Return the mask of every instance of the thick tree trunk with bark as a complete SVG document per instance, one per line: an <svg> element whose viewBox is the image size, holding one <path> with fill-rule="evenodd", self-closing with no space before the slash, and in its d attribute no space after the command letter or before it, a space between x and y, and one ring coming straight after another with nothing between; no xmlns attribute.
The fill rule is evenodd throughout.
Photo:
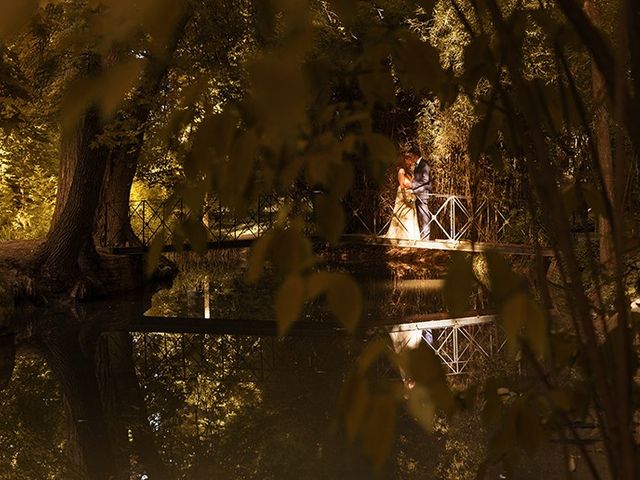
<svg viewBox="0 0 640 480"><path fill-rule="evenodd" d="M107 162L100 202L94 229L94 239L97 245L104 246L138 246L142 244L132 229L129 216L130 200L130 192L136 172L142 141L128 148L121 148L109 157Z"/></svg>
<svg viewBox="0 0 640 480"><path fill-rule="evenodd" d="M94 107L89 107L74 127L62 135L59 185L51 227L39 253L40 270L49 278L60 282L61 287L68 286L80 276L79 258L83 252L91 252L91 245L87 246L90 241L103 178L107 154L103 148L96 147L95 142L102 129L99 111Z"/></svg>
<svg viewBox="0 0 640 480"><path fill-rule="evenodd" d="M139 244L129 222L129 196L143 142L146 125L150 117L154 98L160 92L169 71L169 60L174 54L192 13L188 8L182 14L175 26L174 35L164 51L149 60L146 70L137 89L120 111L121 118L127 119L126 125L134 134L134 139L118 146L110 152L98 140L105 127L97 106L89 106L72 128L66 128L62 133L59 183L54 214L49 232L37 255L35 267L44 290L56 293L70 292L72 296L99 293L114 293L122 290L121 284L137 286L142 284L144 278L118 280L118 275L113 275L113 268L123 267L123 275L141 273L140 259L132 259L134 265L127 261L105 263L95 248L96 243L106 245ZM79 72L82 78L94 75L102 70L104 61L98 54L88 53ZM103 284L114 278L114 286Z"/></svg>

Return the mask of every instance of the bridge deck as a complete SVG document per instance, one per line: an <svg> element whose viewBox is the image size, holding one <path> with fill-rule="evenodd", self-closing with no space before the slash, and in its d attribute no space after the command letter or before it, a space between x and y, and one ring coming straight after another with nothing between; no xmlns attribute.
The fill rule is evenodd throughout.
<svg viewBox="0 0 640 480"><path fill-rule="evenodd" d="M325 371L333 363L332 356L320 355L325 361L319 361L318 351L310 345L304 351L309 353L306 358L292 360L291 353L287 348L288 342L282 342L276 337L278 324L274 321L239 320L143 316L133 323L114 323L107 326L106 335L110 331L128 331L138 335L142 345L140 353L144 358L145 366L148 352L160 352L159 358L168 358L171 351L177 349L185 358L184 349L196 348L198 362L213 362L215 375L226 375L240 368L249 372L252 377L264 380L268 371L275 372L288 364L313 366L318 371ZM396 323L371 323L361 325L355 336L360 339L390 336L394 346L424 340L441 360L448 374L456 375L465 373L469 365L477 359L489 359L502 351L505 341L493 315L478 312L462 317L450 318L444 313L410 316ZM295 337L296 345L304 345L306 341L333 344L335 338L346 336L345 329L334 322L307 322L295 323L287 337ZM382 376L395 372L386 362L377 362L376 372ZM159 336L146 334L159 332Z"/></svg>
<svg viewBox="0 0 640 480"><path fill-rule="evenodd" d="M410 248L446 251L459 251L480 253L491 250L510 255L526 255L530 256L535 254L534 248L528 245L503 243L477 242L462 240L414 240L396 239L364 234L346 234L341 237L341 245L365 245L387 247ZM253 234L246 234L233 238L216 241L207 242L207 250L239 248L248 248L256 238ZM132 247L108 247L109 253L134 255L145 253L149 247L145 246L136 246ZM541 255L545 257L551 257L555 255L550 248L540 250ZM163 252L174 252L178 250L172 244L163 246ZM182 250L187 251L193 250L190 244L184 244ZM320 238L314 238L315 243L324 243Z"/></svg>
<svg viewBox="0 0 640 480"><path fill-rule="evenodd" d="M518 255L535 255L535 249L529 245L502 243L480 242L473 242L465 240L413 240L397 239L368 235L347 234L342 236L342 243L351 244L389 246L404 248L413 248L435 250L455 251L474 252L479 253L491 250L498 251L505 254ZM555 254L550 248L541 249L542 256L551 257Z"/></svg>

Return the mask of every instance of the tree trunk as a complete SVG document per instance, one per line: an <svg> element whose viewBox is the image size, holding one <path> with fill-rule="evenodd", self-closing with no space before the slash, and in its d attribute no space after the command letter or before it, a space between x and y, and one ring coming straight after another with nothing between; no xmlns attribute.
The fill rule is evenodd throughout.
<svg viewBox="0 0 640 480"><path fill-rule="evenodd" d="M118 149L116 153L110 156L107 162L100 202L94 229L94 239L97 244L103 246L138 246L143 244L132 229L129 216L129 205L130 193L136 171L142 144L142 139L137 144Z"/></svg>
<svg viewBox="0 0 640 480"><path fill-rule="evenodd" d="M105 168L106 153L104 149L95 146L95 142L102 129L99 112L96 107L89 107L74 127L62 134L59 184L54 214L50 229L39 253L41 271L49 278L58 281L61 289L70 286L80 273L78 261L83 250L91 252L92 245L87 245L91 240L91 235Z"/></svg>
<svg viewBox="0 0 640 480"><path fill-rule="evenodd" d="M119 145L111 154L105 147L99 147L97 140L104 129L99 110L94 106L88 107L74 127L62 131L59 184L51 227L39 252L36 264L43 276L47 288L57 292L69 290L73 285L99 287L86 281L101 268L100 258L95 249L95 238L100 245L114 242L118 244L139 243L131 228L128 215L129 196L144 138L145 125L150 117L153 100L160 90L166 78L169 68L168 60L174 53L192 14L191 9L186 9L176 24L174 35L165 52L159 58L151 58L138 88L133 94L131 100L121 110L121 117L131 120L128 128L135 132L134 141ZM103 60L98 54L89 53L80 75L89 76L101 71ZM82 274L84 282L77 283Z"/></svg>
<svg viewBox="0 0 640 480"><path fill-rule="evenodd" d="M170 64L169 60L173 57L193 12L187 8L182 14L176 23L173 35L162 57L150 57L148 66L138 88L133 94L129 105L120 113L127 126L135 134L133 140L119 146L110 156L107 162L103 186L101 192L99 209L94 227L94 237L96 244L104 246L138 246L142 243L131 227L129 212L130 193L144 141L145 135L156 97L160 93L168 75Z"/></svg>

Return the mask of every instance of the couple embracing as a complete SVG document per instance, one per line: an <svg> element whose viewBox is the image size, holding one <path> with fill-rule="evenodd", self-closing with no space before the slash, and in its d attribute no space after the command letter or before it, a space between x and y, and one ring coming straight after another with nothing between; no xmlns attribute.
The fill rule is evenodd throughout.
<svg viewBox="0 0 640 480"><path fill-rule="evenodd" d="M398 186L393 213L389 228L385 236L388 238L418 240L428 240L430 233L430 215L428 207L428 197L432 190L432 185L429 166L415 146L403 146L402 151L402 159L401 166L398 171Z"/></svg>

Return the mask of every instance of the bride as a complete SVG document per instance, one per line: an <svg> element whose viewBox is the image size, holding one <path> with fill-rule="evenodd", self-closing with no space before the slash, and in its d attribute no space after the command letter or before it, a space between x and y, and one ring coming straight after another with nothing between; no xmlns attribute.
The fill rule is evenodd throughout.
<svg viewBox="0 0 640 480"><path fill-rule="evenodd" d="M420 229L419 229L415 203L415 196L412 190L412 174L415 163L415 158L411 155L405 155L403 159L403 166L398 169L398 187L392 216L389 228L385 236L388 238L401 239L420 240Z"/></svg>

